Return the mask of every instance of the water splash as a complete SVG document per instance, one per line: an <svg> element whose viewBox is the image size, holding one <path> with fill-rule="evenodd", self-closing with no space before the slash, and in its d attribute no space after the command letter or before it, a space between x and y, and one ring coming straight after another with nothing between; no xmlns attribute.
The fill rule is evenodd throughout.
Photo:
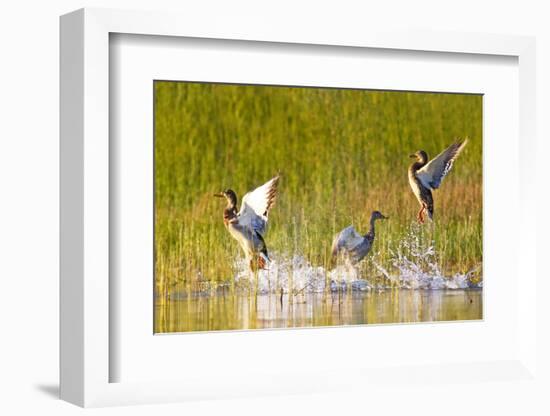
<svg viewBox="0 0 550 416"><path fill-rule="evenodd" d="M267 270L261 270L256 273L252 273L248 267L248 262L244 259L237 260L235 267L237 273L235 277L235 281L238 286L247 287L257 284L257 291L261 293L278 293L282 290L285 293L291 293L306 292L311 293L324 291L326 283L326 271L323 267L317 266L313 266L302 256L297 255L287 258L276 253L270 253L271 260Z"/></svg>
<svg viewBox="0 0 550 416"><path fill-rule="evenodd" d="M478 269L477 267L465 273L457 273L448 277L441 269L440 262L432 240L425 239L417 224L413 224L403 239L399 242L397 250L391 252L391 259L392 271L386 270L375 257L373 263L377 270L389 281L401 288L412 289L462 289L482 287L481 282L476 284L471 280Z"/></svg>
<svg viewBox="0 0 550 416"><path fill-rule="evenodd" d="M297 254L290 256L278 253L272 253L269 268L255 273L249 272L247 260L238 259L235 264L235 281L237 286L249 288L255 286L258 293L310 293L323 292L326 288L332 291L346 290L363 291L374 289L400 288L409 289L455 289L482 288L482 282L474 283L472 277L477 272L477 268L464 273L459 273L449 276L442 271L433 241L426 238L418 225L411 225L407 233L399 242L395 251L390 252L389 266L383 267L379 252L371 255L369 260L373 266L372 270L361 266L357 267L348 263L339 265L332 269L328 270L321 266L312 266L305 257Z"/></svg>

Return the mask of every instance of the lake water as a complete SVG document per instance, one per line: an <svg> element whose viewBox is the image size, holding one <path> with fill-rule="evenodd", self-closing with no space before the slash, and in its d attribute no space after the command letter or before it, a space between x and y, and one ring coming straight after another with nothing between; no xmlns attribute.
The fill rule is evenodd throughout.
<svg viewBox="0 0 550 416"><path fill-rule="evenodd" d="M277 295L273 294L254 295L242 294L220 294L204 296L189 296L157 303L155 310L155 333L200 331L260 329L375 324L467 320L482 320L483 304L482 289L446 290L417 290L395 289L391 290L349 291Z"/></svg>

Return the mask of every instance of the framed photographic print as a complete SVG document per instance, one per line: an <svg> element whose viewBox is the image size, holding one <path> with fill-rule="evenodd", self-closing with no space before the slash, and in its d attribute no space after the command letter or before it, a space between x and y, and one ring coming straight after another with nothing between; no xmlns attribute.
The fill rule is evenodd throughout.
<svg viewBox="0 0 550 416"><path fill-rule="evenodd" d="M525 380L534 372L535 325L533 229L531 186L527 169L533 148L517 143L533 143L534 41L526 37L450 34L308 31L245 24L236 36L228 23L205 25L189 16L88 9L63 16L61 22L61 290L61 397L82 406L147 403L272 394L322 392L366 388L376 391L378 382L398 378L404 383L467 379L471 384L486 380ZM509 217L517 218L518 227L510 227Z"/></svg>

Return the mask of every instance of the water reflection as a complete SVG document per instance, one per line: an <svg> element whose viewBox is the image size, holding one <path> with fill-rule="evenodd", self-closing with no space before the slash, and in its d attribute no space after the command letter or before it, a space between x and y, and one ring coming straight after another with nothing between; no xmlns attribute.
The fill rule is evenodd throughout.
<svg viewBox="0 0 550 416"><path fill-rule="evenodd" d="M316 293L308 293L301 295L264 295L252 296L244 294L224 294L209 296L196 296L171 300L163 303L158 301L155 312L155 332L178 332L247 329L325 326L435 321L472 320L482 319L482 290L471 289L467 290L393 290L362 292Z"/></svg>

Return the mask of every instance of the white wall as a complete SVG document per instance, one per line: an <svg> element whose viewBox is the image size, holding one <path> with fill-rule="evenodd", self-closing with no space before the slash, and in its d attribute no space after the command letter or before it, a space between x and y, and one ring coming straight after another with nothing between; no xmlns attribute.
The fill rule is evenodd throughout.
<svg viewBox="0 0 550 416"><path fill-rule="evenodd" d="M0 71L0 139L3 147L0 151L0 306L2 329L0 348L0 413L7 415L32 412L70 414L81 410L56 399L58 368L58 65L58 16L84 6L144 9L178 10L203 15L222 13L229 19L233 13L267 16L284 25L286 18L303 22L306 31L308 20L324 21L328 25L384 26L415 27L448 30L536 35L538 44L538 130L540 139L538 176L541 195L540 214L550 212L548 197L549 183L545 165L549 148L550 129L546 121L550 112L550 43L549 14L543 1L486 1L474 0L448 1L406 0L400 1L370 0L351 2L342 0L327 2L270 1L270 5L260 6L258 1L147 1L143 0L81 1L55 0L47 1L4 1L0 9L1 52ZM166 414L235 413L283 414L300 412L327 414L364 412L417 414L494 414L508 411L525 414L541 414L549 408L542 389L534 392L528 383L521 387L498 383L489 383L473 391L469 385L434 386L432 391L411 390L396 397L391 387L383 397L350 397L342 393L330 396L278 398L223 402L167 405L153 409L149 407L108 409L98 410L102 414L145 414L157 410ZM550 286L545 282L538 288L540 309L545 317L544 331L540 331L544 350L550 351L548 340L548 307L543 303ZM548 220L542 217L539 229L541 236L549 231ZM541 353L539 357L548 375L548 359ZM542 255L549 245L539 236Z"/></svg>

